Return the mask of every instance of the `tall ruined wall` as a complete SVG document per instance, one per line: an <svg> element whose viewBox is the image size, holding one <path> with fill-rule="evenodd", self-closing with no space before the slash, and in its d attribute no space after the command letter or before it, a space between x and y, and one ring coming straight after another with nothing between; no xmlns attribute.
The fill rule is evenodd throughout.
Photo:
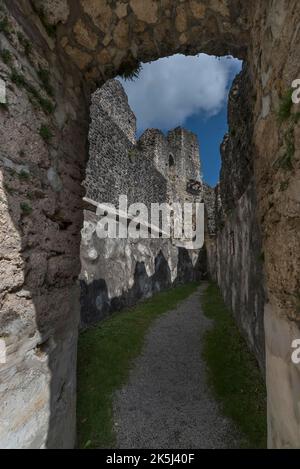
<svg viewBox="0 0 300 469"><path fill-rule="evenodd" d="M59 61L51 38L45 39L40 32L40 20L33 16L32 23L23 20L21 14L10 15L0 1L0 77L6 85L6 105L0 105L0 218L1 222L0 237L0 338L6 345L6 361L0 365L0 448L73 448L76 437L76 370L80 291L77 278L80 272L80 230L83 223L81 182L84 174L88 125L88 106L82 90L82 81L72 64ZM25 7L30 10L29 1Z"/></svg>
<svg viewBox="0 0 300 469"><path fill-rule="evenodd" d="M254 353L263 372L265 368L264 316L265 297L263 268L264 260L260 233L257 222L256 211L256 201L255 188L252 182L223 222L223 226L217 233L214 239L208 242L208 250L210 254L210 266L212 274L218 282L226 304L233 312L241 331L245 337L251 349Z"/></svg>
<svg viewBox="0 0 300 469"><path fill-rule="evenodd" d="M214 236L216 233L216 224L217 220L216 205L216 190L205 183L203 183L203 200L205 204L205 231L207 235Z"/></svg>
<svg viewBox="0 0 300 469"><path fill-rule="evenodd" d="M253 111L255 100L255 93L249 68L245 63L243 69L235 79L231 88L228 101L228 120L229 132L225 136L221 146L221 155L222 159L219 188L219 193L222 203L222 208L223 212L227 213L235 207L238 201L244 193L253 177L254 151L252 140L253 138Z"/></svg>
<svg viewBox="0 0 300 469"><path fill-rule="evenodd" d="M147 205L153 200L160 202L165 201L167 189L165 177L155 168L153 157L151 145L147 143L145 137L137 144L135 136L136 132L136 120L128 104L127 97L119 81L113 80L107 83L93 95L91 109L91 124L89 132L89 158L84 185L86 189L86 196L96 202L106 202L118 205L120 195L127 195L129 204L138 201ZM153 137L153 145L157 145L157 139L164 137L158 132Z"/></svg>
<svg viewBox="0 0 300 469"><path fill-rule="evenodd" d="M194 195L187 192L188 180L198 181L200 188L200 158L197 137L189 131L179 128L170 131L166 137L160 130L150 129L146 130L138 141L135 140L136 120L129 106L127 97L119 81L110 80L92 96L91 122L89 134L90 154L84 184L86 188L86 197L100 203L106 202L112 203L118 208L120 195L128 195L128 204L143 203L150 209L151 203L184 202L202 199L202 193ZM176 247L173 239L139 239L135 241L131 239L99 239L96 232L98 217L86 209L84 225L82 232L81 259L82 266L81 279L81 315L82 325L87 325L100 320L111 312L136 303L139 299L149 297L154 293L177 283L191 281L202 271L206 271L206 267L197 264L199 252Z"/></svg>
<svg viewBox="0 0 300 469"><path fill-rule="evenodd" d="M162 202L188 199L193 200L187 193L187 181L192 180L200 181L200 170L199 147L196 135L182 128L171 130L166 138L162 132L156 129L149 129L145 131L138 141L136 141L136 119L128 104L126 93L118 80L110 80L103 87L93 94L91 110L91 124L89 134L89 157L84 184L86 191L86 197L98 202L107 202L118 204L119 195L128 195L128 203L139 202L148 205L152 202Z"/></svg>
<svg viewBox="0 0 300 469"><path fill-rule="evenodd" d="M222 166L219 183L214 192L214 199L210 198L210 206L214 207L215 219L215 234L207 237L208 265L211 275L218 283L225 301L234 314L238 324L250 347L254 352L263 371L265 366L264 326L263 322L264 314L265 296L264 287L262 242L257 216L257 206L255 186L253 178L253 149L251 143L253 132L253 107L254 97L248 68L245 64L243 70L235 79L229 95L228 114L229 132L225 137L221 146Z"/></svg>
<svg viewBox="0 0 300 469"><path fill-rule="evenodd" d="M253 144L255 150L254 169L257 197L258 216L260 221L263 241L264 264L267 287L267 302L265 307L266 369L268 400L268 443L270 448L300 448L300 365L293 362L291 356L293 341L300 338L299 307L300 271L300 122L297 116L300 106L291 102L291 85L294 80L300 78L300 28L300 3L296 0L265 1L252 4L253 26L251 33L252 50L249 56L254 87L257 91L254 110L254 132ZM281 112L287 102L287 112Z"/></svg>

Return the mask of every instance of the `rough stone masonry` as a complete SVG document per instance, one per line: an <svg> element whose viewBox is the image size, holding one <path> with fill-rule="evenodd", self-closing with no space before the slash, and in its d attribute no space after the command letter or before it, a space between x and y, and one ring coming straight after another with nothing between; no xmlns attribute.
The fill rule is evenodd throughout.
<svg viewBox="0 0 300 469"><path fill-rule="evenodd" d="M144 203L151 214L151 204L174 203L200 203L204 201L205 195L204 185L201 179L199 147L196 135L182 128L171 130L166 137L158 130L148 128L136 142L136 119L128 104L127 96L119 81L110 79L103 87L93 94L91 110L91 122L89 134L89 158L84 185L86 189L86 198L94 203L111 203L118 208L120 195L128 196L128 205L135 203ZM206 264L201 259L205 258L203 250L188 250L183 247L177 247L176 240L160 238L154 239L99 239L96 232L96 226L99 219L90 205L90 210L85 210L84 227L82 231L81 258L81 324L85 326L103 318L110 312L135 303L138 299L150 297L154 293L173 285L198 279L206 272Z"/></svg>
<svg viewBox="0 0 300 469"><path fill-rule="evenodd" d="M224 145L225 169L222 177L230 177L234 198L223 197L224 209L218 204L222 195L222 180L216 196L222 231L215 251L221 261L226 240L230 242L231 258L226 247L222 263L231 269L231 276L237 267L236 256L249 251L236 245L238 226L250 210L258 227L261 240L260 262L265 276L264 324L266 357L265 363L268 398L268 420L269 448L300 447L300 368L291 362L291 342L300 337L299 310L300 268L300 190L300 131L297 106L288 102L288 112L278 118L278 108L287 100L292 81L300 77L300 6L298 0L272 0L244 2L237 0L116 0L112 1L84 0L0 0L0 77L6 85L6 102L0 104L1 180L0 194L1 226L0 258L1 300L0 339L5 341L7 362L0 365L0 447L35 448L72 448L75 442L76 354L79 311L80 233L83 221L82 190L88 153L87 143L90 94L109 79L134 69L142 61L150 61L176 53L193 54L201 52L220 55L230 54L246 62L252 91L249 112L239 123L252 150L252 185L245 193L247 176L237 185L234 177L245 164L242 158L232 159L230 148L238 147L236 128L232 129ZM255 304L255 294L247 298L248 268L252 271L255 267L253 258L251 263L243 262L244 289L241 297L237 283L225 300L236 306L242 299L244 307ZM224 278L223 270L213 261L223 291L231 287L230 277ZM247 321L246 330L255 330L255 322ZM251 247L251 232L245 232L249 240L246 245ZM238 210L230 216L232 202ZM257 305L252 314L259 317ZM229 172L231 162L235 169Z"/></svg>

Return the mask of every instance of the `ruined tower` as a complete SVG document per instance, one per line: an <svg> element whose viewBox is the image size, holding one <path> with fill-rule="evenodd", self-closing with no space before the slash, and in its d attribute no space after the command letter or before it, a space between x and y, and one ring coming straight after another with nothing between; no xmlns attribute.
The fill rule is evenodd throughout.
<svg viewBox="0 0 300 469"><path fill-rule="evenodd" d="M136 119L128 103L127 97L120 83L116 80L111 80L93 95L91 110L91 124L89 136L90 148L90 155L85 182L86 192L86 199L90 205L85 212L85 221L82 237L81 259L82 263L81 283L82 287L82 323L87 323L97 321L113 310L151 295L155 292L179 282L191 280L196 276L195 265L199 255L198 251L192 252L176 246L172 239L145 239L134 241L127 239L116 239L98 240L96 234L97 216L91 211L97 203L111 203L118 207L120 195L127 195L129 204L136 203L143 203L150 209L150 203L201 202L203 197L203 186L200 174L200 158L197 137L192 133L179 127L169 132L167 137L158 129L147 129L136 141Z"/></svg>

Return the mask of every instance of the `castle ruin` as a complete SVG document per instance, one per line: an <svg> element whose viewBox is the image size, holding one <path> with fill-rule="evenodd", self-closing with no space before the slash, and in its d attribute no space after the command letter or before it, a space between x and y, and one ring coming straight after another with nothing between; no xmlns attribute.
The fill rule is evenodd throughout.
<svg viewBox="0 0 300 469"><path fill-rule="evenodd" d="M222 166L220 182L214 190L203 181L201 175L201 164L197 137L187 129L177 128L168 132L167 136L157 129L148 129L136 140L136 119L129 105L125 91L119 81L111 80L92 95L91 124L89 134L90 155L84 184L86 191L85 200L92 201L96 204L105 202L118 205L120 195L127 195L129 203L143 202L149 208L151 203L180 202L205 202L205 244L201 250L188 250L183 247L177 247L173 239L99 239L96 234L97 216L91 202L85 207L81 249L81 323L83 327L103 319L111 312L132 304L161 290L178 284L209 276L218 281L227 304L234 313L241 330L264 372L265 364L263 313L264 299L264 281L262 265L260 258L262 248L259 228L255 216L255 194L253 186L251 145L247 145L247 136L252 125L251 120L243 119L244 125L237 126L242 113L246 116L249 111L251 97L248 71L245 67L233 83L229 99L229 124L241 137L234 142L230 134L226 134L221 146ZM228 174L233 171L237 172L234 183L229 182Z"/></svg>
<svg viewBox="0 0 300 469"><path fill-rule="evenodd" d="M91 94L108 80L122 73L133 71L140 62L147 62L178 53L193 55L204 52L213 55L231 55L244 61L245 71L235 83L229 102L229 131L222 146L223 166L219 185L215 193L207 192L216 213L216 234L206 238L206 251L209 272L218 282L226 302L232 309L239 325L265 371L268 401L268 447L273 448L297 448L300 444L300 367L291 360L291 343L299 339L300 239L299 195L300 165L300 125L296 118L299 108L288 100L288 112L278 119L278 112L289 96L292 82L299 78L300 6L297 0L255 0L248 2L237 0L127 0L121 1L69 0L0 0L1 79L6 87L5 102L0 105L1 174L0 189L1 230L1 304L0 337L6 356L5 363L0 363L0 448L73 448L76 440L76 366L78 331L80 312L80 287L78 283L84 190L82 184L88 159L88 137Z"/></svg>
<svg viewBox="0 0 300 469"><path fill-rule="evenodd" d="M193 133L181 128L174 129L165 136L160 130L147 129L140 138L136 140L136 119L128 104L127 97L119 81L111 80L93 94L91 110L91 124L89 133L90 155L84 185L86 189L86 199L98 203L111 203L118 207L119 195L127 195L129 204L142 202L150 209L150 203L168 203L203 202L204 194L204 185L201 178L199 148L197 138ZM82 263L81 282L82 324L86 325L102 318L109 312L126 306L170 286L200 278L206 270L206 264L200 262L204 252L177 247L173 239L109 239L101 240L97 238L96 229L98 218L94 212L94 206L90 203L84 213L85 219L82 234L81 259Z"/></svg>

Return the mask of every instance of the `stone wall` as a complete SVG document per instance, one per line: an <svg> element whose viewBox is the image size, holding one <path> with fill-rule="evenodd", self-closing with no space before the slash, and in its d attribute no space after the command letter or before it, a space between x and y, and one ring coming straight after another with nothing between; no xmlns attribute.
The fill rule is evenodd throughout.
<svg viewBox="0 0 300 469"><path fill-rule="evenodd" d="M0 162L1 166L0 195L1 224L0 235L0 266L1 290L0 337L6 344L6 363L0 365L0 448L43 448L47 447L70 448L75 445L76 403L76 370L80 291L77 278L80 272L80 230L83 222L82 205L83 190L80 185L84 174L88 125L88 106L82 90L82 81L72 64L60 62L54 49L39 32L40 23L33 15L31 23L15 10L13 17L0 1L1 38L0 43L0 77L6 83L7 104L0 106Z"/></svg>
<svg viewBox="0 0 300 469"><path fill-rule="evenodd" d="M194 199L187 192L187 184L189 180L200 181L200 168L199 147L196 135L184 129L179 128L169 131L167 136L157 129L149 129L145 131L138 141L136 141L136 119L128 104L128 100L125 92L118 80L110 80L101 88L93 94L91 109L91 124L89 134L89 160L86 170L86 177L84 183L86 190L86 197L98 202L108 202L118 205L120 195L127 195L129 203L137 202L145 203L148 207L151 202L155 203L187 199L191 201Z"/></svg>
<svg viewBox="0 0 300 469"><path fill-rule="evenodd" d="M245 62L242 72L235 79L229 94L228 105L228 121L229 131L225 136L221 146L221 152L222 162L220 176L219 193L222 203L222 208L223 212L227 213L234 208L239 200L246 190L253 176L254 149L252 141L253 139L253 111L255 100L255 92L253 88L252 79L249 68Z"/></svg>
<svg viewBox="0 0 300 469"><path fill-rule="evenodd" d="M111 203L118 208L120 195L128 195L128 204L143 203L150 209L150 203L165 203L202 201L204 192L200 177L200 158L197 137L189 131L179 128L170 131L167 136L155 129L149 129L136 141L136 120L128 104L128 99L119 81L110 79L103 87L93 94L91 110L91 122L89 134L90 154L84 185L86 189L86 197L94 202ZM206 266L198 263L200 251L190 251L177 247L174 239L99 239L96 233L96 226L99 219L94 212L86 210L84 214L84 227L82 231L81 260L82 265L81 280L81 322L83 326L99 321L113 311L132 305L142 298L148 298L156 292L180 283L194 280L206 271ZM200 187L200 192L193 194L186 191L190 180Z"/></svg>
<svg viewBox="0 0 300 469"><path fill-rule="evenodd" d="M264 259L261 235L257 217L257 206L255 184L253 177L253 149L251 143L253 135L253 117L254 97L248 68L245 64L242 71L235 79L229 95L228 112L229 133L225 135L221 147L222 163L220 182L214 191L214 197L210 197L208 206L215 216L215 230L210 232L207 237L208 267L211 275L219 284L225 302L235 315L237 322L251 349L255 354L263 372L265 368L265 353L264 326L263 322L265 301L264 276L263 269Z"/></svg>
<svg viewBox="0 0 300 469"><path fill-rule="evenodd" d="M137 144L135 136L136 132L136 125L135 118L128 104L127 97L119 81L113 80L108 82L99 90L93 94L91 110L91 122L89 134L89 160L86 171L86 177L84 183L86 190L86 197L101 203L112 203L118 206L120 195L127 195L129 204L137 201L149 205L151 201L162 202L166 200L167 187L165 178L156 168L154 162L154 147L160 139L164 144L164 137L160 132L144 135ZM109 107L109 102L112 102L112 108Z"/></svg>
<svg viewBox="0 0 300 469"><path fill-rule="evenodd" d="M217 231L216 235L207 241L208 263L211 276L218 282L226 304L234 314L241 331L245 337L249 346L254 353L263 372L265 371L265 362L264 317L265 296L263 268L264 259L262 249L261 237L256 218L256 204L254 183L252 181L231 212L226 217L222 228Z"/></svg>
<svg viewBox="0 0 300 469"><path fill-rule="evenodd" d="M287 98L293 80L300 77L299 43L300 39L300 6L298 1L292 0L269 1L251 3L253 23L251 34L252 49L249 53L249 61L253 85L256 92L254 111L254 132L253 136L254 160L254 172L257 195L257 213L261 226L267 294L267 300L265 311L266 359L268 400L269 447L274 448L300 447L300 366L293 363L291 359L291 342L300 338L299 307L300 270L300 124L296 116L300 109ZM289 111L282 115L280 111L287 101Z"/></svg>
<svg viewBox="0 0 300 469"><path fill-rule="evenodd" d="M98 217L90 211L84 211L85 220L82 234L81 257L82 268L81 275L81 326L84 327L100 321L113 312L134 305L140 300L147 298L160 291L178 284L199 280L202 274L203 265L198 266L199 251L188 251L175 245L168 239L153 239L135 240L119 239L100 240L95 231Z"/></svg>
<svg viewBox="0 0 300 469"><path fill-rule="evenodd" d="M205 211L206 215L205 224L205 230L208 235L214 236L216 233L217 211L216 213L217 206L216 208L216 190L205 183L203 183L203 199L205 203Z"/></svg>

